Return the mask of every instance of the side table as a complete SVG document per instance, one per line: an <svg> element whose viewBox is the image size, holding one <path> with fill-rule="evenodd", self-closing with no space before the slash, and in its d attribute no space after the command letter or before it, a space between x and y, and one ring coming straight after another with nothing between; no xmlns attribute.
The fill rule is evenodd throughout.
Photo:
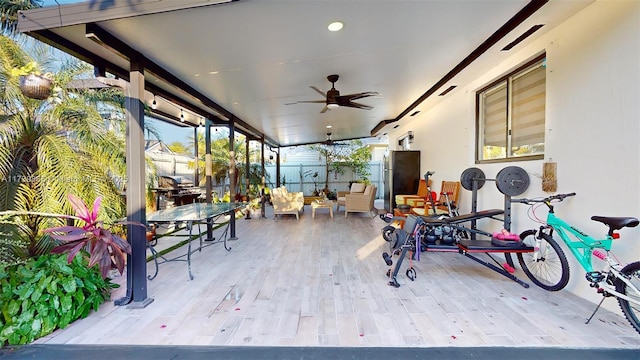
<svg viewBox="0 0 640 360"><path fill-rule="evenodd" d="M331 218L333 218L333 210L334 202L331 200L313 200L310 205L311 205L312 211L312 218L315 218L316 209L319 208L324 208L329 209L329 213Z"/></svg>

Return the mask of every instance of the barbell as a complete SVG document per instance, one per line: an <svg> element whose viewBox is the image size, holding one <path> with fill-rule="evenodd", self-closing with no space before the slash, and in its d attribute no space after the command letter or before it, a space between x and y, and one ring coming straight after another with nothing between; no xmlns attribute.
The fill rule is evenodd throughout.
<svg viewBox="0 0 640 360"><path fill-rule="evenodd" d="M473 190L473 185L475 181L478 189L482 188L486 181L494 181L498 189L502 194L510 196L517 196L523 194L527 189L530 183L528 172L522 168L517 166L508 166L499 171L495 179L487 179L484 173L481 169L474 167L464 170L460 177L461 186L467 190Z"/></svg>

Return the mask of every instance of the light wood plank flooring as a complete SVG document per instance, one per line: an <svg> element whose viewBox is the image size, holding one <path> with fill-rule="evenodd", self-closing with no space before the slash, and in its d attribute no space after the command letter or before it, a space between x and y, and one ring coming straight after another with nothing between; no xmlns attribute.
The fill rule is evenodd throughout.
<svg viewBox="0 0 640 360"><path fill-rule="evenodd" d="M404 265L399 277L402 287L388 287L385 274L388 268L380 256L389 246L380 236L383 220L352 213L346 219L343 212L337 212L332 220L327 212L317 212L315 219L311 219L311 209L307 206L299 221L289 214L274 220L268 207L266 219L237 220L238 240L230 243L232 250L227 253L221 244L215 244L192 256L194 280L188 279L186 262L162 263L157 279L148 282L148 294L155 301L144 309L113 306L113 302L104 304L97 312L36 342L52 344L144 344L279 346L392 346L396 347L469 346L518 346L584 348L640 348L640 337L620 314L601 309L589 325L583 324L595 305L566 291L548 292L533 285L527 289L457 253L422 253L420 261L414 263L417 273L416 281L409 281L404 274L408 261ZM124 285L113 293L112 300L122 297ZM123 283L125 277L118 277L116 282ZM517 274L528 281L520 269ZM583 276L577 270L571 276Z"/></svg>

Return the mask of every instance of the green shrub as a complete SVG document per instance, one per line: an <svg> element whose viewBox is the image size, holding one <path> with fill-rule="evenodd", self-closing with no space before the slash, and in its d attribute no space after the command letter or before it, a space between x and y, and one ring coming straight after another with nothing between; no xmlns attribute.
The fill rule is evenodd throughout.
<svg viewBox="0 0 640 360"><path fill-rule="evenodd" d="M9 344L13 345L29 343L36 339L49 334L58 328L64 328L73 321L87 316L91 310L97 311L100 304L110 299L110 290L119 286L111 282L109 278L103 279L97 267L87 267L87 260L79 255L69 264L66 255L47 254L28 260L22 264L0 267L0 347Z"/></svg>

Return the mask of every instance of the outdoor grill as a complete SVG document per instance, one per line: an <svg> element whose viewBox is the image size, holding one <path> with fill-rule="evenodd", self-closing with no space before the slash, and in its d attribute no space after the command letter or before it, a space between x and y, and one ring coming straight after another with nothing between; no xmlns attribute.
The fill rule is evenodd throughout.
<svg viewBox="0 0 640 360"><path fill-rule="evenodd" d="M193 184L191 180L178 176L158 176L158 188L155 189L156 193L156 208L158 209L173 206L177 206L192 203L198 200L202 194L201 189Z"/></svg>

